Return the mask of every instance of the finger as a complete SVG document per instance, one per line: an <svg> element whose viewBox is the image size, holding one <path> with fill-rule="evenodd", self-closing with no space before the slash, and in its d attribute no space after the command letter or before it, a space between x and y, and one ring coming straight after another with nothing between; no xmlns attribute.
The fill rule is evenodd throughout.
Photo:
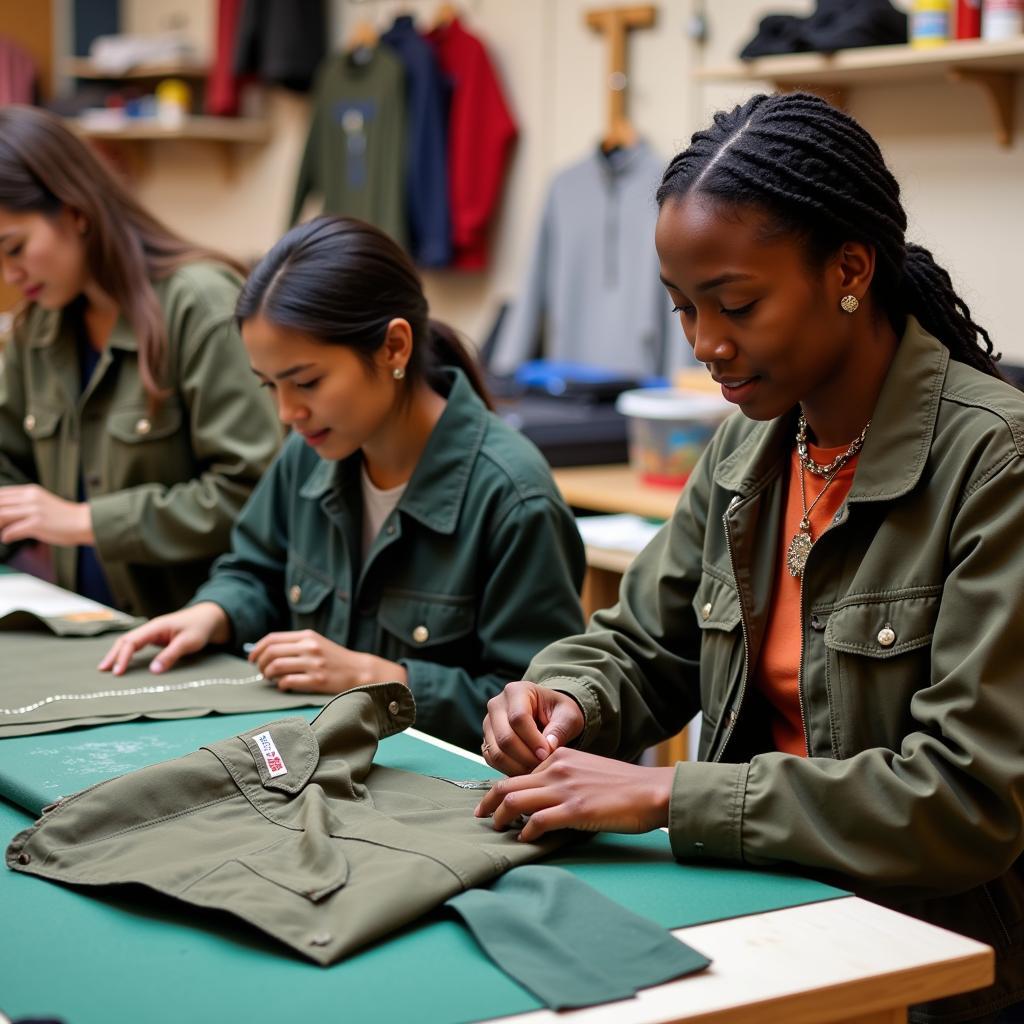
<svg viewBox="0 0 1024 1024"><path fill-rule="evenodd" d="M552 708L547 723L543 725L544 740L552 753L578 736L582 729L584 723L583 716L578 704L570 697L565 696L565 700L560 700Z"/></svg>
<svg viewBox="0 0 1024 1024"><path fill-rule="evenodd" d="M164 648L150 663L150 670L156 673L160 673L168 670L179 661L181 657L194 652L203 645L194 637L184 631L171 638Z"/></svg>
<svg viewBox="0 0 1024 1024"><path fill-rule="evenodd" d="M150 639L148 631L127 634L118 641L116 658L112 670L114 675L122 675L128 668L132 658L136 652L149 645Z"/></svg>
<svg viewBox="0 0 1024 1024"><path fill-rule="evenodd" d="M282 641L268 644L253 662L265 676L269 676L268 668L275 659L290 657L299 657L303 653L300 646L297 642L288 642Z"/></svg>
<svg viewBox="0 0 1024 1024"><path fill-rule="evenodd" d="M561 803L539 811L531 815L518 836L520 842L536 842L548 833L562 829L571 828L582 831L597 831L590 826L573 807L571 803Z"/></svg>
<svg viewBox="0 0 1024 1024"><path fill-rule="evenodd" d="M297 638L299 634L293 631L280 631L276 632L268 633L254 644L249 654L249 661L256 661L264 652L269 645L286 641L293 641Z"/></svg>
<svg viewBox="0 0 1024 1024"><path fill-rule="evenodd" d="M484 744L487 749L484 757L488 764L507 775L512 776L527 774L536 766L536 760L526 750L527 760L523 761L511 755L503 749L496 739L492 724L492 718L489 714L483 725Z"/></svg>
<svg viewBox="0 0 1024 1024"><path fill-rule="evenodd" d="M495 783L480 801L474 812L477 817L490 817L510 792L515 792L525 788L534 788L537 784L532 775L521 775L516 777L503 779Z"/></svg>
<svg viewBox="0 0 1024 1024"><path fill-rule="evenodd" d="M562 801L558 790L554 787L541 784L530 788L509 792L495 810L491 822L496 830L503 831L522 824L521 820L524 815L530 815L558 804ZM536 777L531 777L532 781L537 782Z"/></svg>
<svg viewBox="0 0 1024 1024"><path fill-rule="evenodd" d="M107 671L112 667L116 660L121 644L123 638L119 638L109 649L97 666L98 670L103 671Z"/></svg>
<svg viewBox="0 0 1024 1024"><path fill-rule="evenodd" d="M10 521L0 532L0 540L4 543L11 543L35 537L38 525L33 518L26 517Z"/></svg>
<svg viewBox="0 0 1024 1024"><path fill-rule="evenodd" d="M541 732L536 719L536 708L532 683L531 690L525 690L506 688L508 722L520 746L532 753L532 762L536 763L544 759L549 754L549 747Z"/></svg>
<svg viewBox="0 0 1024 1024"><path fill-rule="evenodd" d="M312 667L306 657L292 656L294 657L278 657L268 662L266 668L261 668L261 672L266 678L271 680L291 674L307 674Z"/></svg>
<svg viewBox="0 0 1024 1024"><path fill-rule="evenodd" d="M278 689L283 691L320 692L320 686L314 678L305 673L296 673L283 676L274 681Z"/></svg>

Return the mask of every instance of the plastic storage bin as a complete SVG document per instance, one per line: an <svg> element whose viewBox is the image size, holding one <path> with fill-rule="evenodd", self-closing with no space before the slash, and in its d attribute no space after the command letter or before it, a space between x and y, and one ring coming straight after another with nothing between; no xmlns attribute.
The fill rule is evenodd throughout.
<svg viewBox="0 0 1024 1024"><path fill-rule="evenodd" d="M719 423L736 408L719 395L668 388L650 388L623 392L616 401L616 409L627 417L630 461L632 467L646 483L664 486L682 487Z"/></svg>

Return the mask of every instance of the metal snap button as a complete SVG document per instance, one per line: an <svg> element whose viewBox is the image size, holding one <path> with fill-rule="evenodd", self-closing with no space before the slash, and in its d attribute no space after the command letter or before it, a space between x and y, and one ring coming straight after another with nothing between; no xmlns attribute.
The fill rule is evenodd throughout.
<svg viewBox="0 0 1024 1024"><path fill-rule="evenodd" d="M302 591L300 586L296 584L291 586L288 593L289 601L293 604L297 604L301 598L302 594Z"/></svg>
<svg viewBox="0 0 1024 1024"><path fill-rule="evenodd" d="M421 644L426 642L429 638L430 634L428 628L424 625L421 624L414 628L412 632L412 637L415 642Z"/></svg>
<svg viewBox="0 0 1024 1024"><path fill-rule="evenodd" d="M22 852L18 855L17 862L21 865L28 865L31 861L31 857L28 853Z"/></svg>
<svg viewBox="0 0 1024 1024"><path fill-rule="evenodd" d="M826 623L816 614L812 614L810 618L810 625L813 630L818 631L823 631L826 627Z"/></svg>
<svg viewBox="0 0 1024 1024"><path fill-rule="evenodd" d="M36 417L30 413L24 417L23 424L25 431L32 431L36 425Z"/></svg>
<svg viewBox="0 0 1024 1024"><path fill-rule="evenodd" d="M308 940L310 945L319 946L323 946L328 945L334 937L329 933L324 932L313 935Z"/></svg>
<svg viewBox="0 0 1024 1024"><path fill-rule="evenodd" d="M391 701L388 705L388 711L392 716L396 716L400 710L400 704L396 701Z"/></svg>
<svg viewBox="0 0 1024 1024"><path fill-rule="evenodd" d="M843 508L839 508L835 513L833 517L833 523L837 524L841 522L843 513Z"/></svg>
<svg viewBox="0 0 1024 1024"><path fill-rule="evenodd" d="M889 624L887 624L877 635L877 642L883 647L889 648L896 642L896 635Z"/></svg>
<svg viewBox="0 0 1024 1024"><path fill-rule="evenodd" d="M712 604L709 602L703 605L701 611L702 619L706 621L710 618L712 610Z"/></svg>
<svg viewBox="0 0 1024 1024"><path fill-rule="evenodd" d="M151 430L151 422L146 418L140 418L136 423L134 428L136 433L143 436L148 434Z"/></svg>
<svg viewBox="0 0 1024 1024"><path fill-rule="evenodd" d="M387 535L391 536L395 534L396 528L393 523L387 526L385 531Z"/></svg>

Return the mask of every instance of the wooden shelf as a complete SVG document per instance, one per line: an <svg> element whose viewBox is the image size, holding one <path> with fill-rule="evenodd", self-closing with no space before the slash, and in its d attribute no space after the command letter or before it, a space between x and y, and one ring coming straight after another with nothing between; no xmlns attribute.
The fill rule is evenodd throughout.
<svg viewBox="0 0 1024 1024"><path fill-rule="evenodd" d="M123 124L112 125L94 124L79 118L70 119L69 124L80 134L90 138L119 141L201 140L230 143L258 143L267 141L269 137L269 125L264 119L197 116L190 116L179 126L167 126L154 119L142 118L136 119L126 118Z"/></svg>
<svg viewBox="0 0 1024 1024"><path fill-rule="evenodd" d="M207 65L196 62L175 62L134 66L121 72L117 72L97 66L88 58L67 58L61 66L67 75L77 78L108 81L160 79L170 77L190 79L207 78L210 69Z"/></svg>
<svg viewBox="0 0 1024 1024"><path fill-rule="evenodd" d="M597 512L618 513L627 512L646 517L661 519L670 519L682 489L656 486L644 483L628 464L616 465L554 468L551 473L566 503L573 507Z"/></svg>
<svg viewBox="0 0 1024 1024"><path fill-rule="evenodd" d="M1024 36L1004 41L954 40L942 46L920 49L907 46L891 46L856 48L833 54L791 54L698 69L693 74L697 80L719 82L769 81L780 91L803 89L825 95L842 106L850 86L942 78L976 85L984 91L989 101L999 145L1010 146L1013 134L1015 80L1024 70Z"/></svg>

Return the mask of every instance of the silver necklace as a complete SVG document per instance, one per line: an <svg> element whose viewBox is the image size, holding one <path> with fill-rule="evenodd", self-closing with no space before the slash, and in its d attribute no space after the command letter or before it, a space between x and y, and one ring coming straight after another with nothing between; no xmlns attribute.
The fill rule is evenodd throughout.
<svg viewBox="0 0 1024 1024"><path fill-rule="evenodd" d="M19 708L0 708L0 715L5 716L24 715L55 702L99 699L106 697L120 697L181 691L219 685L226 686L252 685L265 679L261 674L238 678L216 678L202 679L183 683L163 684L147 687L137 687L99 691L88 693L50 695L34 703Z"/></svg>
<svg viewBox="0 0 1024 1024"><path fill-rule="evenodd" d="M861 449L871 422L869 420L858 437L849 445L847 449L826 465L819 464L810 457L807 444L807 423L805 415L801 413L799 417L796 441L797 450L800 461L805 468L813 474L823 478L827 477L839 468Z"/></svg>

